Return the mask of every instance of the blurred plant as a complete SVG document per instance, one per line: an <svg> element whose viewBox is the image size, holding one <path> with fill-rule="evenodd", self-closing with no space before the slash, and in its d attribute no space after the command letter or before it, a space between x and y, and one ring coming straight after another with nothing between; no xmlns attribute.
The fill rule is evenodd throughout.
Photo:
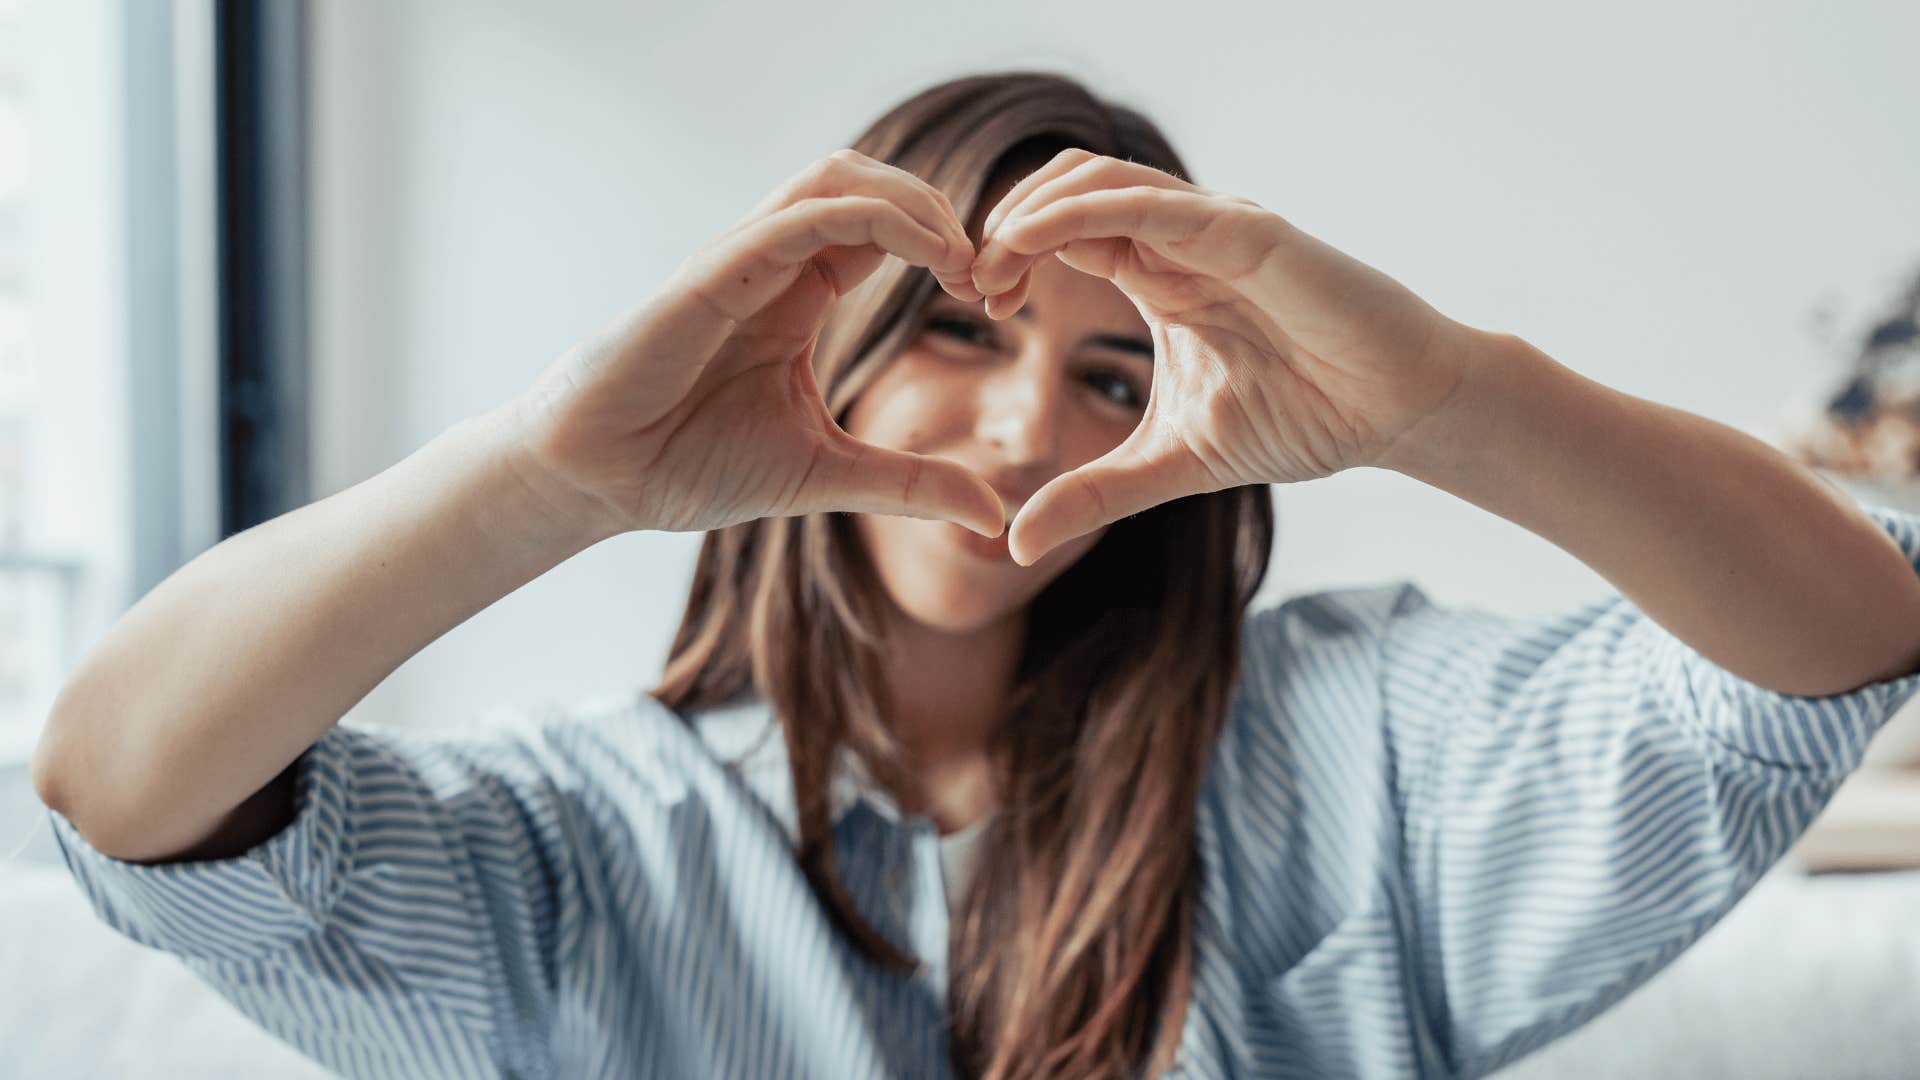
<svg viewBox="0 0 1920 1080"><path fill-rule="evenodd" d="M1813 423L1790 438L1786 451L1811 465L1838 473L1905 479L1920 475L1920 272L1918 268L1911 281L1898 291L1884 314L1865 331L1849 362L1849 373L1840 389L1828 399Z"/></svg>

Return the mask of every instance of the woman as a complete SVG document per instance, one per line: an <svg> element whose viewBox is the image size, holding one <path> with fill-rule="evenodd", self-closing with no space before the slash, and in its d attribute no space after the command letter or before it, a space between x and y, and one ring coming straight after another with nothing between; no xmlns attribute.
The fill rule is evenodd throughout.
<svg viewBox="0 0 1920 1080"><path fill-rule="evenodd" d="M379 478L226 541L142 599L67 685L35 764L64 851L102 916L140 941L176 952L264 1026L348 1075L1472 1076L1487 1073L1587 1021L1667 963L1729 909L1810 821L1886 717L1918 687L1920 519L1854 504L1733 429L1598 386L1511 336L1472 330L1255 203L1200 188L1149 122L1056 76L962 78L919 94L785 186L677 270L652 301L554 363L520 399L456 428ZM336 719L407 656L488 603L598 540L637 528L708 532L664 680L648 694L545 715L534 726L469 736L347 728ZM1603 572L1621 592L1556 618L1517 620L1435 607L1407 583L1320 593L1249 613L1273 537L1267 486L1365 466L1402 470L1539 532Z"/></svg>

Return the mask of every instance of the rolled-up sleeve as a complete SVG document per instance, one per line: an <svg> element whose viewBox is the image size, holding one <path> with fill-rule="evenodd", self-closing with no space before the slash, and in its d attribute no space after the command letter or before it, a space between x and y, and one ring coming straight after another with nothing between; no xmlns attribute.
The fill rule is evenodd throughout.
<svg viewBox="0 0 1920 1080"><path fill-rule="evenodd" d="M1407 585L1380 633L1382 695L1404 829L1403 872L1416 908L1418 981L1435 1038L1459 1076L1482 1076L1590 1020L1657 972L1710 928L1788 851L1859 762L1874 734L1920 687L1920 672L1817 698L1780 693L1743 679L1707 659L1617 594L1555 616L1519 619L1437 606ZM1920 517L1886 508L1862 506L1919 566Z"/></svg>
<svg viewBox="0 0 1920 1080"><path fill-rule="evenodd" d="M544 1038L554 1006L557 923L575 874L564 793L537 729L529 726L457 734L334 726L295 762L296 815L284 830L232 858L148 864L119 860L97 850L58 811L48 810L65 862L100 919L135 942L177 955L204 981L263 1027L342 1075L395 1077L537 1075L544 1071Z"/></svg>

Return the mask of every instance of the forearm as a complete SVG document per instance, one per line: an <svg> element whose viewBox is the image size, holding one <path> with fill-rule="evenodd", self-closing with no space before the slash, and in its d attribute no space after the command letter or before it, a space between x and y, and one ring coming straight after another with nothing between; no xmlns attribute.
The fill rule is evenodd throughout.
<svg viewBox="0 0 1920 1080"><path fill-rule="evenodd" d="M560 525L553 506L515 464L511 425L498 410L456 424L412 455L360 484L234 535L192 560L139 600L85 656L57 698L35 758L35 779L43 798L81 826L122 847L170 850L200 835L282 770L406 659L475 613L599 539Z"/></svg>
<svg viewBox="0 0 1920 1080"><path fill-rule="evenodd" d="M1897 545L1843 493L1758 439L1706 418L1626 394L1585 378L1515 336L1489 335L1461 393L1397 444L1385 466L1445 490L1543 536L1596 570L1641 610L1708 659L1740 677L1778 692L1809 696L1837 693L1920 669L1920 580Z"/></svg>

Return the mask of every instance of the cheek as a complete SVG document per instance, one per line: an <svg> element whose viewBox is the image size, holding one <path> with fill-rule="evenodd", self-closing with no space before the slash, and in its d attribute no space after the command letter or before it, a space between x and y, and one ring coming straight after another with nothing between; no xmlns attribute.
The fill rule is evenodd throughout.
<svg viewBox="0 0 1920 1080"><path fill-rule="evenodd" d="M916 369L907 357L899 358L867 387L848 410L843 427L853 438L888 449L918 450L958 418L960 398L951 387L943 386L929 373Z"/></svg>

